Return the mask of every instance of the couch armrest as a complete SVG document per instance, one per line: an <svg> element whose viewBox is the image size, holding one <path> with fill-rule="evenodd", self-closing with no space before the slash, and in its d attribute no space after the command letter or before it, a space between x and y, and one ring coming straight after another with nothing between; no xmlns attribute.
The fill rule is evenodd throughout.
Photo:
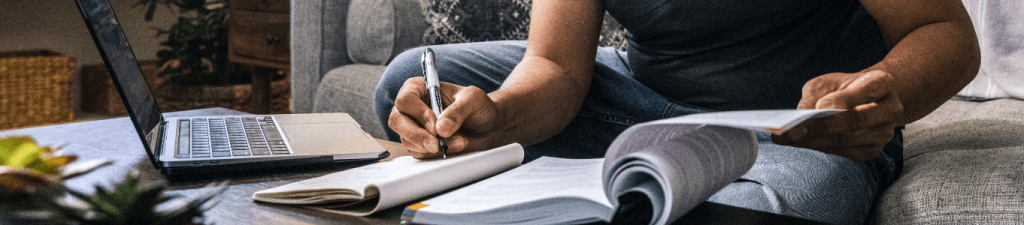
<svg viewBox="0 0 1024 225"><path fill-rule="evenodd" d="M346 26L346 19L350 0L291 0L291 71L292 113L310 113L313 107L314 97L322 76L332 69L344 65L352 63L348 56L345 38ZM323 38L325 37L339 37L337 38Z"/></svg>

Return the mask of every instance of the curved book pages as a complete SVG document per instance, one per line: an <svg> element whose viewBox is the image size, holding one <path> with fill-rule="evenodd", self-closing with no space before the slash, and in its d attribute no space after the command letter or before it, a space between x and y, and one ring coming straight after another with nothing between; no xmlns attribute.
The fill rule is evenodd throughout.
<svg viewBox="0 0 1024 225"><path fill-rule="evenodd" d="M619 207L619 199L645 199L631 196L643 196L647 199L640 203L648 206L650 218L642 220L652 224L664 224L674 221L724 187L737 179L751 168L757 156L758 143L752 130L786 130L810 118L829 116L841 111L835 110L759 110L706 113L666 119L634 125L618 136L610 146L604 158L590 159L569 159L544 157L493 177L407 207L402 218L403 223L442 224L533 224L611 222Z"/></svg>
<svg viewBox="0 0 1024 225"><path fill-rule="evenodd" d="M366 216L378 211L402 204L490 176L510 169L520 165L524 156L523 148L518 144L512 144L490 150L464 154L443 159L416 159L409 156L399 157L387 162L381 162L292 183L256 192L252 195L255 201L283 204L301 205L305 207L322 211L347 215Z"/></svg>

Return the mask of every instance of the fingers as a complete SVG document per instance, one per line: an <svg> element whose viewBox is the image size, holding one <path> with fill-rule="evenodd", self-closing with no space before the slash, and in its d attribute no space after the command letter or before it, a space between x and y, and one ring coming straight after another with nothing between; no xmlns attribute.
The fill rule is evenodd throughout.
<svg viewBox="0 0 1024 225"><path fill-rule="evenodd" d="M895 96L894 89L894 79L887 73L880 71L871 71L857 77L844 88L827 94L819 99L814 107L817 109L847 109L855 107L859 105L866 104Z"/></svg>
<svg viewBox="0 0 1024 225"><path fill-rule="evenodd" d="M428 97L428 93L425 88L423 78L421 77L415 77L407 80L396 96L395 107L399 112L413 119L420 124L433 124L436 120L436 116L426 102ZM433 126L423 126L432 132L433 134Z"/></svg>
<svg viewBox="0 0 1024 225"><path fill-rule="evenodd" d="M428 105L429 93L424 86L423 77L409 78L399 92L395 101L395 106L389 116L388 126L399 135L404 146L409 149L411 155L418 158L440 157L438 137L446 138L448 146L447 154L455 154L469 150L478 149L486 149L487 135L494 123L496 112L494 104L484 91L473 86L463 87L448 83L441 83L441 96L443 103L448 103L439 118Z"/></svg>
<svg viewBox="0 0 1024 225"><path fill-rule="evenodd" d="M839 85L833 78L831 80L832 74L828 74L813 79L807 82L802 89L802 97L798 104L797 109L815 109L817 103L820 98L836 90Z"/></svg>
<svg viewBox="0 0 1024 225"><path fill-rule="evenodd" d="M388 124L394 131L400 135L403 145L409 149L410 153L437 153L436 139L435 135L431 134L427 130L422 128L415 120L399 112L396 106L392 111L389 118Z"/></svg>
<svg viewBox="0 0 1024 225"><path fill-rule="evenodd" d="M438 152L437 141L435 134L433 125L436 121L436 117L433 112L425 102L427 94L422 77L415 77L407 80L398 93L395 101L395 105L389 115L388 126L398 134L400 135L403 145L407 148L414 157L433 154Z"/></svg>
<svg viewBox="0 0 1024 225"><path fill-rule="evenodd" d="M882 71L870 71L872 72L850 74L842 73L827 74L813 79L805 84L802 98L797 108L802 109L846 109L847 111L828 117L809 120L787 131L772 130L772 141L778 144L807 148L838 155L855 160L866 160L874 156L892 139L898 118L902 115L903 109L895 90L895 80L891 75Z"/></svg>

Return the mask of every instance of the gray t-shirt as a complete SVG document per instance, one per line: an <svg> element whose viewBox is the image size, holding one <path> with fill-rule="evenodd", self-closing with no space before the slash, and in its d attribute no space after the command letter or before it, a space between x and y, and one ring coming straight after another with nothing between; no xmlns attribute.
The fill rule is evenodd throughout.
<svg viewBox="0 0 1024 225"><path fill-rule="evenodd" d="M882 60L888 51L874 19L865 11L857 0L602 0L607 11L629 31L628 61L635 79L663 95L679 103L715 110L795 108L800 98L803 84L814 77L833 72L858 72Z"/></svg>

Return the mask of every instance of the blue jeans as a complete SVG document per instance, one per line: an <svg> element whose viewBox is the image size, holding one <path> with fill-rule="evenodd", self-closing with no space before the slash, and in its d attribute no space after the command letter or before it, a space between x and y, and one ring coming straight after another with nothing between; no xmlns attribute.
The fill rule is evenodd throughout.
<svg viewBox="0 0 1024 225"><path fill-rule="evenodd" d="M754 167L739 179L711 197L709 201L762 211L799 217L836 224L862 224L870 211L875 197L895 181L902 158L902 145L899 133L884 153L864 162L854 162L845 158L812 150L773 144L768 133L758 133L759 153ZM542 156L569 158L600 158L618 134L637 123L709 111L670 101L634 80L624 53L611 48L599 48L590 88L582 108L565 129L547 140L526 147L526 162ZM487 92L496 90L521 59L525 51L526 41L499 41L491 42L431 46L436 55L436 63L441 81L467 86L476 86ZM400 141L399 136L387 126L388 115L392 108L397 92L408 78L421 76L420 57L424 49L416 48L400 54L389 65L377 87L376 96L376 109L390 141Z"/></svg>

